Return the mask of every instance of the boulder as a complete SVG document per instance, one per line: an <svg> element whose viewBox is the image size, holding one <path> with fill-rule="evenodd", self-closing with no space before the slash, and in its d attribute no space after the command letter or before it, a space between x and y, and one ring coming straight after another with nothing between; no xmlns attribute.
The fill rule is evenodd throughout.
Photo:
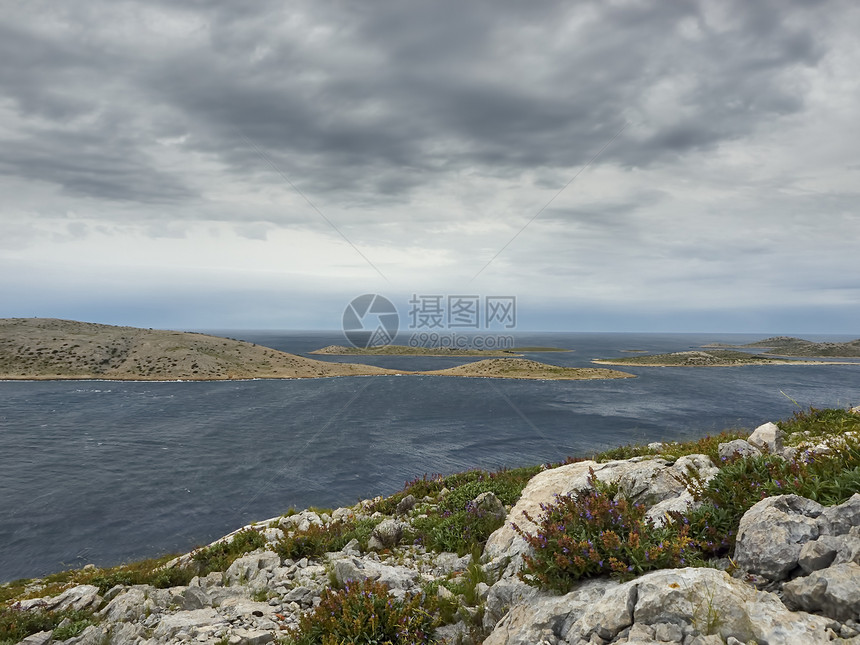
<svg viewBox="0 0 860 645"><path fill-rule="evenodd" d="M803 544L817 538L820 532L815 519L823 513L824 507L814 501L795 495L783 495L763 499L748 510L740 520L736 542L735 559L740 568L776 581L785 579L797 566Z"/></svg>
<svg viewBox="0 0 860 645"><path fill-rule="evenodd" d="M798 564L806 574L829 567L833 562L836 557L841 545L838 540L830 536L821 536L816 540L805 543L802 547L798 559Z"/></svg>
<svg viewBox="0 0 860 645"><path fill-rule="evenodd" d="M241 597L236 597L225 600L221 605L221 610L220 614L232 621L238 618L250 619L253 617L269 617L274 613L274 609L266 602L259 602Z"/></svg>
<svg viewBox="0 0 860 645"><path fill-rule="evenodd" d="M796 643L825 643L828 638L826 630L831 621L821 618L791 613L774 594L758 591L718 570L703 568L688 568L676 570L660 570L645 575L624 585L636 587L636 598L633 613L633 623L654 625L669 623L693 628L694 632L703 635L718 635L725 641L734 638L744 643L753 641L761 643L792 645ZM594 625L581 624L578 633L588 633ZM625 609L618 604L616 611L620 613Z"/></svg>
<svg viewBox="0 0 860 645"><path fill-rule="evenodd" d="M307 531L311 525L321 526L323 523L319 515L313 511L306 510L289 516L283 517L278 520L278 525L281 530L286 531L294 530L301 531Z"/></svg>
<svg viewBox="0 0 860 645"><path fill-rule="evenodd" d="M355 516L355 511L353 508L343 507L334 510L331 515L334 522L342 522L352 520Z"/></svg>
<svg viewBox="0 0 860 645"><path fill-rule="evenodd" d="M817 519L820 532L824 535L841 535L848 534L852 527L860 526L860 493L856 493L850 498L842 504L829 507L824 510Z"/></svg>
<svg viewBox="0 0 860 645"><path fill-rule="evenodd" d="M840 621L857 620L860 616L860 565L853 562L838 564L786 583L783 588L784 596L788 605L810 612L817 612Z"/></svg>
<svg viewBox="0 0 860 645"><path fill-rule="evenodd" d="M480 494L475 499L470 502L470 505L478 515L494 517L498 519L505 519L507 512L503 504L494 493L489 491Z"/></svg>
<svg viewBox="0 0 860 645"><path fill-rule="evenodd" d="M407 513L413 509L416 504L416 499L413 495L409 494L402 498L396 507L396 514L403 515Z"/></svg>
<svg viewBox="0 0 860 645"><path fill-rule="evenodd" d="M94 625L90 625L84 629L82 633L77 636L64 641L63 642L64 645L104 645L108 638L108 635L105 627Z"/></svg>
<svg viewBox="0 0 860 645"><path fill-rule="evenodd" d="M368 548L371 550L379 550L392 548L398 544L402 536L403 526L401 522L391 519L386 519L381 522L373 529L371 537L368 542Z"/></svg>
<svg viewBox="0 0 860 645"><path fill-rule="evenodd" d="M182 611L172 614L163 616L159 621L153 633L155 639L163 641L169 641L183 631L187 633L204 626L218 624L226 624L226 619L222 618L213 608L206 608L192 611Z"/></svg>
<svg viewBox="0 0 860 645"><path fill-rule="evenodd" d="M280 557L275 553L271 551L264 551L259 553L254 553L243 556L235 560L229 567L225 573L224 578L226 583L231 584L238 584L250 582L259 576L261 572L268 572L272 571L281 564Z"/></svg>
<svg viewBox="0 0 860 645"><path fill-rule="evenodd" d="M594 635L605 641L614 640L622 630L632 626L634 622L634 613L638 597L638 589L636 585L624 584L607 590L596 602L589 603L589 609L563 634L568 641L573 634L582 640L592 640Z"/></svg>
<svg viewBox="0 0 860 645"><path fill-rule="evenodd" d="M79 585L66 590L57 596L29 599L13 603L12 608L20 610L42 609L48 611L58 611L92 609L97 609L103 600L98 594L99 588L92 585Z"/></svg>
<svg viewBox="0 0 860 645"><path fill-rule="evenodd" d="M557 596L534 590L525 601L514 605L495 626L488 638L484 640L484 645L531 645L542 642L549 637L555 637L556 643L561 634L569 631L569 626L583 616L589 609L603 598L607 589L617 587L619 584L606 580L596 580L582 583L573 591L563 596ZM492 587L488 599L488 606L494 596Z"/></svg>
<svg viewBox="0 0 860 645"><path fill-rule="evenodd" d="M747 440L752 445L761 450L765 449L773 454L781 454L783 451L784 432L774 423L768 422L756 428Z"/></svg>
<svg viewBox="0 0 860 645"><path fill-rule="evenodd" d="M489 629L496 625L507 613L512 606L525 604L539 593L536 588L527 584L516 578L505 578L492 585L488 591L483 620L484 629Z"/></svg>
<svg viewBox="0 0 860 645"><path fill-rule="evenodd" d="M678 472L673 468L668 467L668 463L661 459L652 459L634 464L618 478L619 494L634 503L641 503L649 506L680 495L685 489Z"/></svg>
<svg viewBox="0 0 860 645"><path fill-rule="evenodd" d="M273 642L274 637L270 632L256 629L244 629L241 628L233 630L233 635L241 645L264 645Z"/></svg>
<svg viewBox="0 0 860 645"><path fill-rule="evenodd" d="M18 642L18 645L48 645L53 643L52 635L54 631L42 631L31 635Z"/></svg>
<svg viewBox="0 0 860 645"><path fill-rule="evenodd" d="M484 645L515 645L540 642L549 631L555 642L581 644L628 639L635 634L641 643L651 642L650 634L676 637L680 628L686 640L706 645L736 641L766 643L773 645L822 645L831 641L828 629L833 622L827 618L789 611L775 594L758 591L721 571L706 567L655 571L623 584L602 580L588 581L564 596L551 596L541 593L514 605L509 612L496 626Z"/></svg>
<svg viewBox="0 0 860 645"><path fill-rule="evenodd" d="M416 580L419 576L419 572L414 569L402 566L393 566L370 560L351 557L334 560L333 567L333 572L339 584L344 585L350 581L374 580L384 584L390 589L408 590L414 587Z"/></svg>
<svg viewBox="0 0 860 645"><path fill-rule="evenodd" d="M136 622L147 613L147 603L148 597L147 592L150 588L146 585L136 585L117 595L98 613L106 622L115 623L125 623Z"/></svg>
<svg viewBox="0 0 860 645"><path fill-rule="evenodd" d="M689 491L685 490L679 496L662 501L649 508L645 516L646 520L655 526L660 527L670 521L669 513L674 512L684 512L701 506L701 502L697 502Z"/></svg>
<svg viewBox="0 0 860 645"><path fill-rule="evenodd" d="M127 643L135 643L145 638L145 628L141 625L133 623L124 622L112 625L110 631L110 643L113 645L123 645Z"/></svg>
<svg viewBox="0 0 860 645"><path fill-rule="evenodd" d="M188 587L183 594L182 608L186 610L191 610L200 609L211 606L212 602L207 593L201 587Z"/></svg>
<svg viewBox="0 0 860 645"><path fill-rule="evenodd" d="M718 449L718 454L721 460L727 460L736 455L741 457L758 456L762 454L760 450L745 440L741 439L736 439L731 441L719 444Z"/></svg>

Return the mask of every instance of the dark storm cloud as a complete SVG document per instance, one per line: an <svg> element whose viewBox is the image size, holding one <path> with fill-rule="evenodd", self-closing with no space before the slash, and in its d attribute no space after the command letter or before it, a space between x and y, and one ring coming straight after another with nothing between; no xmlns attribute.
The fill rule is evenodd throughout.
<svg viewBox="0 0 860 645"><path fill-rule="evenodd" d="M599 160L640 167L661 163L747 135L770 120L803 109L804 97L798 70L815 65L824 52L823 21L828 9L803 3L720 3L721 16L715 18L706 3L446 3L256 3L252 10L237 3L76 3L72 6L19 5L0 34L1 84L26 130L4 141L1 172L47 182L88 197L152 202L193 200L192 178L164 171L150 152L153 140L169 131L190 136L178 149L221 161L236 181L280 181L246 143L244 136L266 151L283 171L314 193L340 192L358 203L391 200L463 168L478 168L485 176L514 177L533 168L568 168L583 164L629 120L632 126ZM155 8L198 26L184 35L141 18L142 10ZM48 29L40 24L47 11L62 26Z"/></svg>

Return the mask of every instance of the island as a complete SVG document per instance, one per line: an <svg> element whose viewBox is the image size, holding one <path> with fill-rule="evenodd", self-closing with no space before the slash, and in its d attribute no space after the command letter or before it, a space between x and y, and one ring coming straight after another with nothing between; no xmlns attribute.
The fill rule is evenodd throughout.
<svg viewBox="0 0 860 645"><path fill-rule="evenodd" d="M447 369L423 372L423 374L446 376L527 379L580 380L632 378L636 375L614 370L595 368L573 368L546 364L522 358L507 358L505 359L486 359Z"/></svg>
<svg viewBox="0 0 860 645"><path fill-rule="evenodd" d="M323 348L309 352L310 354L325 355L391 356L420 356L491 357L514 356L519 355L513 350L488 350L439 347L416 347L401 345L388 345L363 348L338 345L330 345Z"/></svg>
<svg viewBox="0 0 860 645"><path fill-rule="evenodd" d="M135 328L56 319L30 318L0 319L0 380L106 379L111 380L224 380L262 378L303 378L395 374L400 372L369 365L318 361L247 342L198 333Z"/></svg>
<svg viewBox="0 0 860 645"><path fill-rule="evenodd" d="M635 356L609 359L593 359L591 363L606 365L629 365L659 367L698 367L707 366L717 367L755 365L835 365L858 364L848 362L795 360L759 354L751 354L746 352L714 349L705 351L699 350L685 351L652 355L639 355Z"/></svg>
<svg viewBox="0 0 860 645"><path fill-rule="evenodd" d="M430 356L437 357L441 356L490 357L504 357L519 356L523 353L560 352L570 352L574 350L560 348L539 346L517 347L509 349L487 349L436 347L417 347L393 344L365 348L331 345L309 352L310 354L325 355L398 356Z"/></svg>
<svg viewBox="0 0 860 645"><path fill-rule="evenodd" d="M718 343L702 346L706 348L717 347L767 349L765 354L781 356L796 357L831 358L860 358L860 339L840 343L834 342L814 342L800 338L784 336L779 336L741 345L733 345Z"/></svg>
<svg viewBox="0 0 860 645"><path fill-rule="evenodd" d="M90 380L185 381L312 378L348 376L428 374L432 375L573 380L634 376L610 370L590 368L581 369L565 368L532 361L509 363L510 359L480 361L445 370L421 371L396 370L358 363L322 361L295 355L245 341L193 332L147 329L47 318L0 318L0 380ZM488 356L483 353L468 356ZM517 356L503 352L502 356Z"/></svg>

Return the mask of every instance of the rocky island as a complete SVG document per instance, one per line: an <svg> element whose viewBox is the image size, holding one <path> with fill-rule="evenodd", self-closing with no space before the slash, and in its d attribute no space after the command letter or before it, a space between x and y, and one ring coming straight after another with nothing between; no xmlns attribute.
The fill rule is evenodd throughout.
<svg viewBox="0 0 860 645"><path fill-rule="evenodd" d="M501 645L722 644L817 645L860 642L860 409L798 411L790 420L760 425L752 433L735 431L687 442L627 446L562 464L489 472L477 471L413 480L400 493L334 509L295 510L246 526L188 554L108 568L89 566L36 580L19 580L0 586L0 643L31 645L165 645L169 643L234 644L433 643Z"/></svg>
<svg viewBox="0 0 860 645"><path fill-rule="evenodd" d="M319 377L394 374L399 372L367 365L318 361L242 341L198 333L145 329L54 319L14 319L0 319L0 379L100 379L123 380L219 380L261 378L310 378Z"/></svg>
<svg viewBox="0 0 860 645"><path fill-rule="evenodd" d="M515 356L519 355L513 350L490 350L455 348L437 347L415 347L400 345L388 345L364 348L335 345L330 345L323 348L310 352L310 354L327 355L387 356L417 356L492 357Z"/></svg>
<svg viewBox="0 0 860 645"><path fill-rule="evenodd" d="M672 367L676 366L693 367L711 366L718 367L750 365L813 365L834 364L841 365L854 363L826 361L794 360L773 356L721 349L711 349L707 350L695 350L653 355L640 355L609 359L593 359L592 363L608 365L628 365L662 367Z"/></svg>
<svg viewBox="0 0 860 645"><path fill-rule="evenodd" d="M390 345L362 348L337 345L330 345L323 348L310 352L310 354L330 355L361 355L378 356L382 355L411 356L455 356L478 357L502 357L519 356L523 353L569 352L574 350L560 348L539 346L517 347L505 350L439 347L416 347L400 345Z"/></svg>
<svg viewBox="0 0 860 645"><path fill-rule="evenodd" d="M583 380L629 378L635 378L636 375L614 370L595 368L574 368L552 365L521 358L506 358L502 359L486 359L447 369L423 372L422 374L448 376L497 378L530 379L569 380Z"/></svg>
<svg viewBox="0 0 860 645"><path fill-rule="evenodd" d="M766 354L794 357L840 358L860 358L860 338L843 343L827 342L816 342L794 337L778 336L742 345L712 344L704 347L738 347L767 349Z"/></svg>

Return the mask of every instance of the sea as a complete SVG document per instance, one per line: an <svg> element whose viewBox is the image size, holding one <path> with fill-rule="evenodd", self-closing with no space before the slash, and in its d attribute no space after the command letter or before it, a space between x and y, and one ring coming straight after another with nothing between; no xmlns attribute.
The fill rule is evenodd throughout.
<svg viewBox="0 0 860 645"><path fill-rule="evenodd" d="M495 469L558 462L623 444L692 439L732 428L752 428L767 421L783 419L807 407L842 407L860 404L860 360L848 365L709 367L617 367L638 376L633 379L583 381L535 381L406 375L218 382L0 381L0 582L94 564L101 567L190 549L207 543L249 522L275 517L291 508L348 506L362 499L394 493L414 478L478 468ZM762 339L763 335L715 334L540 333L516 333L516 345L560 347L569 352L525 354L528 358L565 366L589 366L591 359L630 356L637 350L657 353L695 349L708 342L741 343ZM208 331L301 355L330 344L346 344L341 332ZM470 358L389 356L365 359L373 364L403 370L439 369L468 362ZM360 361L366 357L313 357L327 361ZM807 336L814 340L849 340L842 336Z"/></svg>

